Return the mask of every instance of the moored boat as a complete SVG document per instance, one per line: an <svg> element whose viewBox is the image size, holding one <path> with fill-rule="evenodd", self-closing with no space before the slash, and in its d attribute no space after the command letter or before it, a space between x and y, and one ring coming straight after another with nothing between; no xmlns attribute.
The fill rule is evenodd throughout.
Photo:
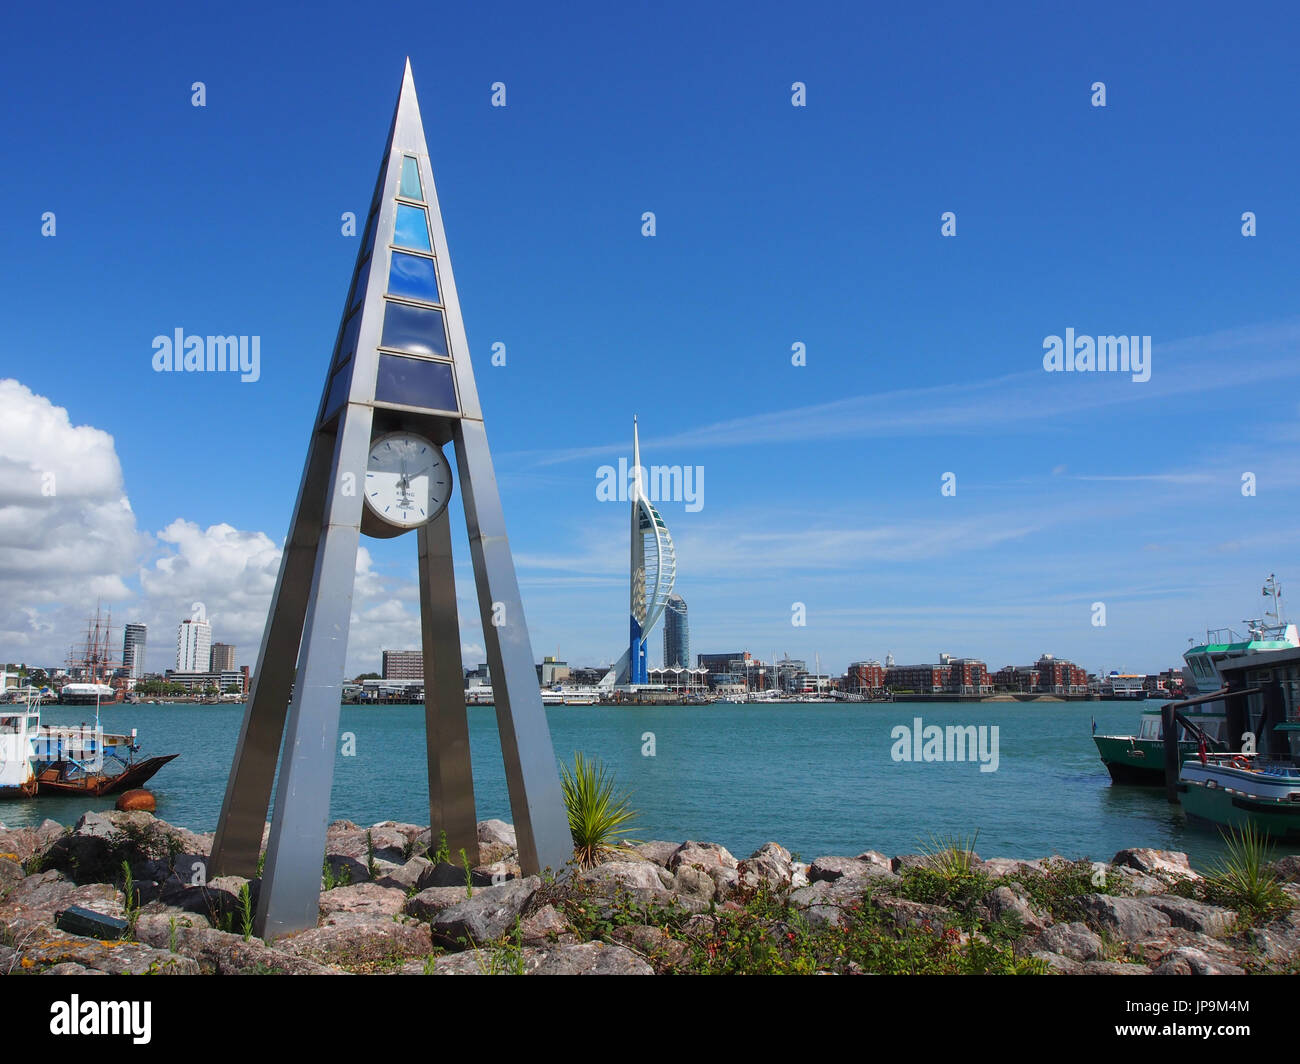
<svg viewBox="0 0 1300 1064"><path fill-rule="evenodd" d="M1132 735L1093 735L1094 742L1113 782L1119 784L1158 786L1165 783L1163 730L1161 709L1157 706L1142 713L1137 733ZM1220 700L1187 707L1184 712L1212 741L1215 750L1227 750L1225 709ZM1199 740L1184 725L1179 725L1179 757L1190 757L1199 751Z"/></svg>
<svg viewBox="0 0 1300 1064"><path fill-rule="evenodd" d="M26 705L10 704L0 706L0 798L27 798L36 795L38 787L36 773L37 766L35 744L39 729L39 704L29 701Z"/></svg>
<svg viewBox="0 0 1300 1064"><path fill-rule="evenodd" d="M1300 768L1288 761L1262 759L1252 755L1234 754L1191 758L1183 762L1180 773L1179 800L1190 823L1205 827L1241 830L1248 827L1282 841L1300 841Z"/></svg>
<svg viewBox="0 0 1300 1064"><path fill-rule="evenodd" d="M1178 724L1179 762L1199 752L1202 732L1208 752L1232 752L1240 749L1241 729L1229 730L1227 705L1219 695L1227 685L1225 673L1245 658L1297 650L1300 646L1300 633L1296 625L1283 622L1280 601L1281 593L1272 574L1264 585L1264 595L1273 599L1274 609L1267 614L1275 623L1257 619L1249 622L1247 639L1228 629L1209 630L1204 641L1189 648L1183 656L1196 697L1176 702L1181 716L1195 727ZM1153 708L1142 714L1139 731L1131 735L1093 735L1095 744L1114 784L1166 785L1165 748L1161 708ZM1114 697L1146 697L1146 692L1138 695L1139 685L1130 682L1141 678L1113 673L1107 680Z"/></svg>

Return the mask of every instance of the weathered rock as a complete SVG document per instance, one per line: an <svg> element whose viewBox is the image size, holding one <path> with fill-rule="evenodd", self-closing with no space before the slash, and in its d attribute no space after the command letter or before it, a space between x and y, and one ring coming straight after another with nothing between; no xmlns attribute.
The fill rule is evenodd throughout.
<svg viewBox="0 0 1300 1064"><path fill-rule="evenodd" d="M159 885L156 901L165 906L203 915L216 927L226 923L234 924L243 917L240 888L248 883L250 890L250 907L255 908L258 881L251 881L238 877L219 877L203 885L195 886L188 880L173 876Z"/></svg>
<svg viewBox="0 0 1300 1064"><path fill-rule="evenodd" d="M1014 879L1018 875L1026 875L1043 871L1043 861L1038 859L1030 860L1024 860L1001 858L992 858L974 862L973 871L982 872L993 878L1009 878Z"/></svg>
<svg viewBox="0 0 1300 1064"><path fill-rule="evenodd" d="M525 947L518 958L524 974L533 975L653 975L653 967L626 948L601 942L591 942L582 944L537 948ZM438 958L433 967L433 975L466 975L511 974L514 956L490 950L478 949Z"/></svg>
<svg viewBox="0 0 1300 1064"><path fill-rule="evenodd" d="M352 858L367 869L366 879L371 860L381 860L400 865L407 859L407 850L411 842L404 833L394 827L379 825L372 828L361 828L347 821L337 821L328 827L326 842L326 855Z"/></svg>
<svg viewBox="0 0 1300 1064"><path fill-rule="evenodd" d="M580 872L573 877L573 887L579 894L612 902L621 897L640 905L651 904L666 904L671 898L671 887L676 880L668 871L649 861L634 861L619 860L608 862Z"/></svg>
<svg viewBox="0 0 1300 1064"><path fill-rule="evenodd" d="M391 966L413 957L425 957L432 951L433 944L429 926L422 923L400 923L389 917L352 914L345 922L328 923L276 941L276 948L286 953L349 969Z"/></svg>
<svg viewBox="0 0 1300 1064"><path fill-rule="evenodd" d="M1054 971L1061 974L1080 974L1084 969L1084 965L1080 962L1064 955L1045 950L1039 950L1032 953L1031 957L1045 963Z"/></svg>
<svg viewBox="0 0 1300 1064"><path fill-rule="evenodd" d="M134 937L139 941L158 949L171 950L173 941L180 941L176 937L184 928L205 928L210 926L205 918L198 914L181 911L171 912L142 912L137 917L134 929Z"/></svg>
<svg viewBox="0 0 1300 1064"><path fill-rule="evenodd" d="M476 889L472 897L439 911L432 916L430 926L436 939L447 944L463 943L468 946L495 940L511 931L528 902L541 885L539 876L508 882L499 886Z"/></svg>
<svg viewBox="0 0 1300 1064"><path fill-rule="evenodd" d="M26 873L18 860L4 856L0 856L0 899L4 896L12 885L25 878Z"/></svg>
<svg viewBox="0 0 1300 1064"><path fill-rule="evenodd" d="M1118 851L1110 863L1117 865L1131 867L1169 883L1182 879L1201 879L1200 875L1191 868L1187 854L1182 852L1144 848L1131 848Z"/></svg>
<svg viewBox="0 0 1300 1064"><path fill-rule="evenodd" d="M705 842L687 841L682 844L668 860L667 868L674 872L684 864L697 867L707 872L718 867L737 869L739 862L723 847L717 844Z"/></svg>
<svg viewBox="0 0 1300 1064"><path fill-rule="evenodd" d="M372 825L372 831L383 831L387 833L396 833L406 840L407 849L413 847L416 841L427 829L419 825L403 822L396 822L389 820Z"/></svg>
<svg viewBox="0 0 1300 1064"><path fill-rule="evenodd" d="M1300 913L1294 910L1262 927L1247 930L1244 936L1246 943L1260 954L1263 961L1269 965L1288 965L1300 956Z"/></svg>
<svg viewBox="0 0 1300 1064"><path fill-rule="evenodd" d="M81 964L72 962L64 962L53 966L44 970L39 974L51 976L108 976L110 972L89 968Z"/></svg>
<svg viewBox="0 0 1300 1064"><path fill-rule="evenodd" d="M105 941L67 934L50 929L41 929L38 933L29 935L20 949L21 957L15 970L29 970L70 963L113 974L144 975L148 974L177 975L198 974L199 966L190 958L129 940Z"/></svg>
<svg viewBox="0 0 1300 1064"><path fill-rule="evenodd" d="M862 904L862 880L842 878L834 881L819 881L792 891L789 897L791 903L805 910L805 917L811 927L842 926L848 919L846 910Z"/></svg>
<svg viewBox="0 0 1300 1064"><path fill-rule="evenodd" d="M860 878L867 875L872 871L890 870L885 866L856 858L829 856L823 856L815 859L809 866L807 874L810 882L826 881L831 882L844 878Z"/></svg>
<svg viewBox="0 0 1300 1064"><path fill-rule="evenodd" d="M739 862L737 868L740 884L747 889L754 890L761 886L773 891L784 891L790 887L793 874L793 860L789 851L776 842L767 842L747 859Z"/></svg>
<svg viewBox="0 0 1300 1064"><path fill-rule="evenodd" d="M113 886L101 883L90 883L78 886L59 872L51 870L26 877L13 883L9 891L0 901L0 920L24 919L40 923L53 923L55 911L75 906L79 906L122 919L125 911L125 896Z"/></svg>
<svg viewBox="0 0 1300 1064"><path fill-rule="evenodd" d="M1273 870L1281 880L1290 883L1300 883L1300 855L1294 854L1287 854L1274 861ZM0 843L1 850L4 844Z"/></svg>
<svg viewBox="0 0 1300 1064"><path fill-rule="evenodd" d="M336 888L321 894L319 904L321 915L329 915L339 913L390 917L402 911L408 899L404 891L393 887L384 887L374 883L365 883L352 886Z"/></svg>
<svg viewBox="0 0 1300 1064"><path fill-rule="evenodd" d="M663 841L651 841L636 845L633 849L643 857L666 868L669 860L680 847L679 843Z"/></svg>
<svg viewBox="0 0 1300 1064"><path fill-rule="evenodd" d="M1113 877L1118 883L1118 890L1125 894L1139 896L1165 893L1170 885L1166 881L1130 866L1117 866L1113 865L1108 867L1106 873L1109 878Z"/></svg>
<svg viewBox="0 0 1300 1064"><path fill-rule="evenodd" d="M902 929L910 927L937 934L941 933L953 918L950 911L940 906L916 902L886 895L871 897L870 903L874 908L889 916L897 927Z"/></svg>
<svg viewBox="0 0 1300 1064"><path fill-rule="evenodd" d="M680 895L700 899L707 903L715 898L716 889L714 881L709 874L692 865L682 865L678 869L673 881L673 889Z"/></svg>
<svg viewBox="0 0 1300 1064"><path fill-rule="evenodd" d="M1129 962L1109 961L1088 961L1082 966L1083 970L1081 974L1096 975L1144 975L1151 974L1151 970L1143 965Z"/></svg>
<svg viewBox="0 0 1300 1064"><path fill-rule="evenodd" d="M518 850L515 830L513 826L500 820L491 819L478 823L477 830L479 849L478 860L480 864L491 864L508 858Z"/></svg>
<svg viewBox="0 0 1300 1064"><path fill-rule="evenodd" d="M520 935L522 944L526 946L543 946L576 941L576 935L572 926L565 916L552 905L546 904L524 917L520 924Z"/></svg>
<svg viewBox="0 0 1300 1064"><path fill-rule="evenodd" d="M1154 936L1171 926L1172 921L1166 913L1152 907L1147 898L1133 898L1094 894L1083 896L1081 903L1088 916L1088 923L1095 928L1108 933L1111 937L1124 941L1135 941Z"/></svg>
<svg viewBox="0 0 1300 1064"><path fill-rule="evenodd" d="M1167 915L1174 926L1216 937L1228 933L1236 924L1237 916L1233 911L1175 895L1158 895L1144 899L1151 907Z"/></svg>
<svg viewBox="0 0 1300 1064"><path fill-rule="evenodd" d="M472 869L472 882L476 884L491 885L499 885L507 880L523 878L521 866L513 859L503 859L492 863L478 865Z"/></svg>
<svg viewBox="0 0 1300 1064"><path fill-rule="evenodd" d="M467 877L466 870L463 865L457 865L446 862L441 862L434 864L430 863L421 873L415 884L418 891L433 887L456 887L465 888ZM469 874L469 884L474 887L494 885L493 876L495 871L507 872L511 866L503 861L503 863L472 868Z"/></svg>
<svg viewBox="0 0 1300 1064"><path fill-rule="evenodd" d="M716 900L724 900L732 898L738 891L741 885L739 870L720 866L708 870L708 874L713 881Z"/></svg>
<svg viewBox="0 0 1300 1064"><path fill-rule="evenodd" d="M428 869L433 867L433 862L424 857L416 855L412 857L403 864L387 871L375 881L379 886L397 888L405 892L411 889L419 890L418 883L421 876Z"/></svg>
<svg viewBox="0 0 1300 1064"><path fill-rule="evenodd" d="M892 871L892 862L891 858L884 854L877 851L868 850L856 855L855 860L856 860L876 865L885 870Z"/></svg>
<svg viewBox="0 0 1300 1064"><path fill-rule="evenodd" d="M327 853L325 863L328 867L335 886L344 886L368 881L370 877L367 864L354 857L333 853Z"/></svg>
<svg viewBox="0 0 1300 1064"><path fill-rule="evenodd" d="M407 899L403 910L408 916L427 920L443 910L468 899L464 887L430 887Z"/></svg>
<svg viewBox="0 0 1300 1064"><path fill-rule="evenodd" d="M255 937L245 940L238 935L207 928L183 928L177 930L178 952L196 961L203 974L337 974L336 969L322 965L313 960L269 946Z"/></svg>
<svg viewBox="0 0 1300 1064"><path fill-rule="evenodd" d="M1245 973L1243 968L1218 958L1212 958L1203 951L1190 947L1179 947L1164 955L1155 971L1156 975L1240 975Z"/></svg>
<svg viewBox="0 0 1300 1064"><path fill-rule="evenodd" d="M37 828L8 828L0 827L0 855L24 863L43 850L58 837L63 834L63 827L53 820L45 819Z"/></svg>
<svg viewBox="0 0 1300 1064"><path fill-rule="evenodd" d="M1088 961L1101 959L1104 955L1104 942L1081 921L1067 924L1057 924L1045 929L1034 939L1032 946L1034 950L1048 952L1065 957L1076 962Z"/></svg>
<svg viewBox="0 0 1300 1064"><path fill-rule="evenodd" d="M1010 916L1018 921L1027 933L1032 934L1042 931L1052 923L1051 919L1035 910L1027 897L1014 891L1006 885L999 885L987 894L981 902L990 919L995 920Z"/></svg>
<svg viewBox="0 0 1300 1064"><path fill-rule="evenodd" d="M672 937L661 928L648 925L625 925L614 930L612 938L629 947L656 967L673 968L681 966L690 956L691 950L689 945Z"/></svg>

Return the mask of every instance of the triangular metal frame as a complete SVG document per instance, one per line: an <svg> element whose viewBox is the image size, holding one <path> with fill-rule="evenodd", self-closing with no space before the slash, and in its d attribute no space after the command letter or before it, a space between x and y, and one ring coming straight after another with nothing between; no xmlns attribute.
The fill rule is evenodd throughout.
<svg viewBox="0 0 1300 1064"><path fill-rule="evenodd" d="M254 927L264 939L316 926L359 538L366 523L361 492L371 438L396 429L414 430L440 446L453 442L522 871L562 870L573 851L554 752L540 693L471 364L409 59L311 440L210 859L207 875L255 875L281 745L284 749ZM431 837L445 831L450 851L478 862L477 830L448 514L417 528ZM411 400L376 399L382 337L386 308L398 301L386 296L404 159L417 160L446 332L446 355L433 360L450 370L456 398L433 409Z"/></svg>

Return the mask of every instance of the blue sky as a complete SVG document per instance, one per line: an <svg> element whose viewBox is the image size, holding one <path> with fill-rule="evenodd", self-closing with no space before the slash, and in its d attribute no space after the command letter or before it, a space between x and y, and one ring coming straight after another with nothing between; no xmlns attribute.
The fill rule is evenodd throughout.
<svg viewBox="0 0 1300 1064"><path fill-rule="evenodd" d="M410 55L535 651L593 663L616 658L627 638L626 511L596 500L597 468L629 453L632 414L639 414L645 462L704 467L704 508L665 501L696 651L788 652L837 670L864 657L930 662L942 650L1003 664L1053 652L1094 668L1154 669L1176 664L1191 634L1259 614L1264 576L1295 584L1298 251L1295 22L1283 5L1241 6L1090 5L1076 12L932 5L905 12L816 4L657 5L651 9L424 6L377 21L366 6L223 5L219 11L67 4L12 12L0 50L3 246L7 429L0 429L0 658L58 661L94 601L151 623L150 666L167 666L175 623L198 599L251 665L358 242L339 233L343 211L365 212L406 56ZM366 543L349 672L376 667L379 647L416 645L413 542ZM153 373L151 339L175 330L261 336L261 380ZM1152 336L1152 379L1043 372L1042 339L1065 332ZM464 656L482 657L467 563L462 568ZM34 476L59 471L58 501L31 495ZM956 212L957 236L940 236L942 212ZM807 83L807 107L790 106L794 81ZM495 81L506 83L507 107L489 106ZM1091 106L1092 82L1105 82L1107 107ZM1242 212L1255 212L1259 235L1242 236ZM205 82L206 107L191 107L192 82ZM496 341L507 344L507 366L487 362ZM656 213L657 235L641 236L642 212ZM807 627L791 626L792 603L806 604ZM792 343L806 344L807 366L791 366ZM56 212L56 236L41 236L44 211ZM940 495L943 473L956 473L957 495ZM1241 495L1244 471L1257 474L1257 495ZM1106 627L1090 623L1095 601L1107 604Z"/></svg>

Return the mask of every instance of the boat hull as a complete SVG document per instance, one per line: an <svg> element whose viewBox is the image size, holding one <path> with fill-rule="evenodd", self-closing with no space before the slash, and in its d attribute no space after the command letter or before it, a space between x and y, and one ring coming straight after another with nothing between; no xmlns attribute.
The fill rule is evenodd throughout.
<svg viewBox="0 0 1300 1064"><path fill-rule="evenodd" d="M38 789L38 780L34 777L25 783L17 786L0 786L0 800L11 799L24 799L36 796Z"/></svg>
<svg viewBox="0 0 1300 1064"><path fill-rule="evenodd" d="M1124 736L1093 736L1095 745L1114 783L1128 785L1163 786L1165 781L1163 741ZM1192 742L1180 742L1180 761L1197 753L1198 745Z"/></svg>
<svg viewBox="0 0 1300 1064"><path fill-rule="evenodd" d="M69 762L63 762L47 765L36 778L40 795L64 794L100 796L113 794L141 786L166 764L178 756L174 754L148 758L130 765L120 774L109 776L95 773L68 777Z"/></svg>
<svg viewBox="0 0 1300 1064"><path fill-rule="evenodd" d="M1233 792L1221 787L1208 787L1203 783L1186 783L1179 788L1180 802L1190 823L1203 828L1219 829L1228 828L1242 830L1248 826L1275 839L1291 842L1300 840L1300 803L1277 799L1253 797Z"/></svg>

